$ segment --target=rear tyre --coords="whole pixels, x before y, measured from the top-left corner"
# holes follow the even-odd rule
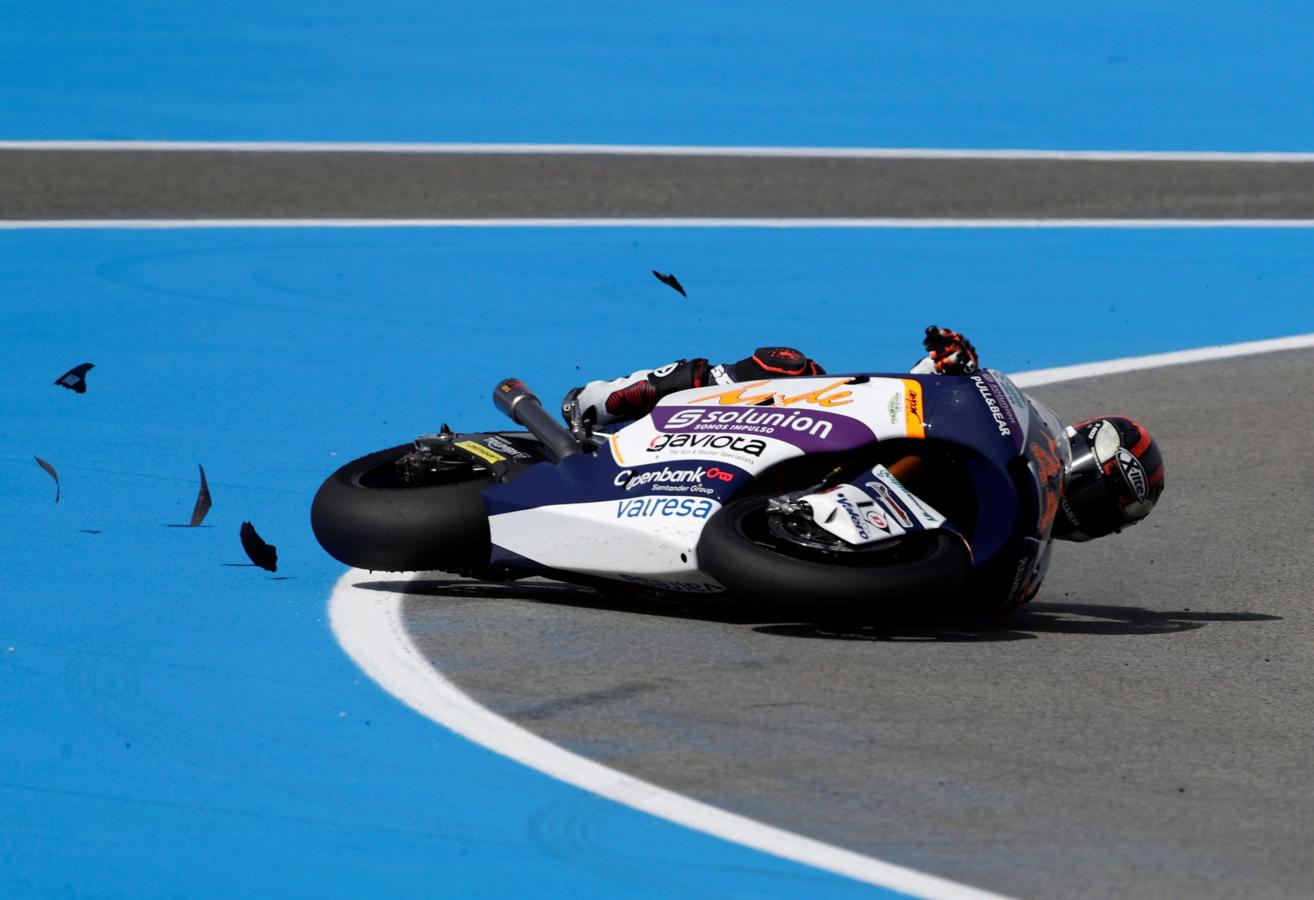
[[[317,540],[330,555],[348,565],[371,570],[400,571],[442,570],[465,573],[478,570],[488,565],[490,550],[488,517],[480,492],[494,482],[486,472],[467,465],[455,466],[440,483],[411,486],[401,480],[394,463],[414,448],[408,444],[374,453],[344,465],[324,482],[313,501],[310,520]]]
[[[950,532],[935,531],[912,533],[898,542],[869,549],[854,548],[837,541],[833,551],[791,541],[769,522],[764,495],[733,500],[707,521],[697,549],[699,566],[740,598],[773,603],[851,611],[876,610],[913,601],[936,602],[960,590],[971,570],[971,554],[963,540]]]

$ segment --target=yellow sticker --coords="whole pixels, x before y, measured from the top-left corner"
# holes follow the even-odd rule
[[[455,446],[460,447],[490,464],[494,464],[506,461],[505,457],[474,441],[463,441],[455,443]]]
[[[905,421],[908,437],[925,438],[923,411],[923,397],[920,383],[910,379],[904,379],[905,393]]]

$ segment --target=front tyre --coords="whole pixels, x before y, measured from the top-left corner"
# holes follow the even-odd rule
[[[699,567],[743,599],[820,608],[843,608],[850,611],[877,610],[915,600],[936,601],[961,589],[971,570],[970,550],[959,536],[943,531],[914,532],[895,542],[887,542],[868,548],[856,548],[836,540],[833,548],[819,547],[816,541],[793,541],[787,530],[773,525],[765,496],[751,496],[732,501],[710,519],[704,529],[697,548]]]
[[[473,572],[485,567],[489,561],[490,541],[487,511],[480,493],[493,482],[487,472],[466,465],[454,469],[438,482],[410,486],[399,477],[395,462],[415,448],[408,444],[374,453],[344,465],[324,482],[312,503],[311,524],[318,541],[331,556],[348,565],[371,570]]]

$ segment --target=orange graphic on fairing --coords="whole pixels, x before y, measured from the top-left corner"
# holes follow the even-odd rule
[[[1057,446],[1052,436],[1044,433],[1043,437],[1049,449],[1043,448],[1037,443],[1031,442],[1030,449],[1034,458],[1038,477],[1044,497],[1039,526],[1042,531],[1049,530],[1056,516],[1063,487],[1061,479],[1062,467],[1056,456]]]
[[[925,438],[924,408],[921,384],[915,380],[903,379],[904,393],[905,425],[909,437]]]
[[[1037,466],[1037,473],[1040,480],[1047,483],[1056,477],[1061,471],[1061,465],[1052,452],[1056,449],[1052,437],[1045,435],[1046,440],[1051,445],[1048,451],[1035,442],[1031,443],[1030,448],[1034,456]]]
[[[749,390],[761,387],[771,383],[766,380],[737,385],[728,390],[694,399],[690,403],[698,403],[715,400],[721,405],[756,405],[771,402],[778,405],[789,406],[800,403],[824,407],[832,407],[852,403],[852,391],[837,391],[836,389],[849,383],[850,379],[844,378],[816,390],[792,396],[774,392],[767,392],[755,394],[745,394]]]

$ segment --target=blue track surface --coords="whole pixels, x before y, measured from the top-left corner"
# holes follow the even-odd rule
[[[0,232],[0,331],[7,339],[0,365],[0,538],[9,556],[0,631],[0,894],[523,895],[845,896],[859,887],[653,820],[546,779],[452,737],[383,694],[341,654],[324,621],[324,599],[341,569],[316,547],[307,525],[309,501],[320,480],[344,460],[450,422],[464,428],[498,423],[487,396],[497,378],[517,373],[550,399],[574,382],[694,353],[732,359],[760,343],[793,341],[833,368],[903,367],[915,358],[921,327],[932,321],[965,329],[992,365],[1020,369],[1313,331],[1311,234],[1303,231],[1069,231],[455,230],[373,231]],[[236,531],[247,518],[280,550],[279,581],[244,563]],[[199,461],[208,471],[216,504],[203,530],[165,528],[189,516]],[[85,397],[52,386],[53,377],[82,360],[95,362]],[[651,279],[648,269],[675,270],[691,293],[688,301]],[[57,466],[65,494],[59,505],[33,454]]]
[[[312,0],[133,2],[8,0],[0,6],[0,138],[393,140],[1260,150],[1314,150],[1314,14],[1307,0],[1117,0],[1080,4],[1029,0],[865,3],[852,0],[715,4],[691,0],[619,4],[402,0],[385,4]]]

